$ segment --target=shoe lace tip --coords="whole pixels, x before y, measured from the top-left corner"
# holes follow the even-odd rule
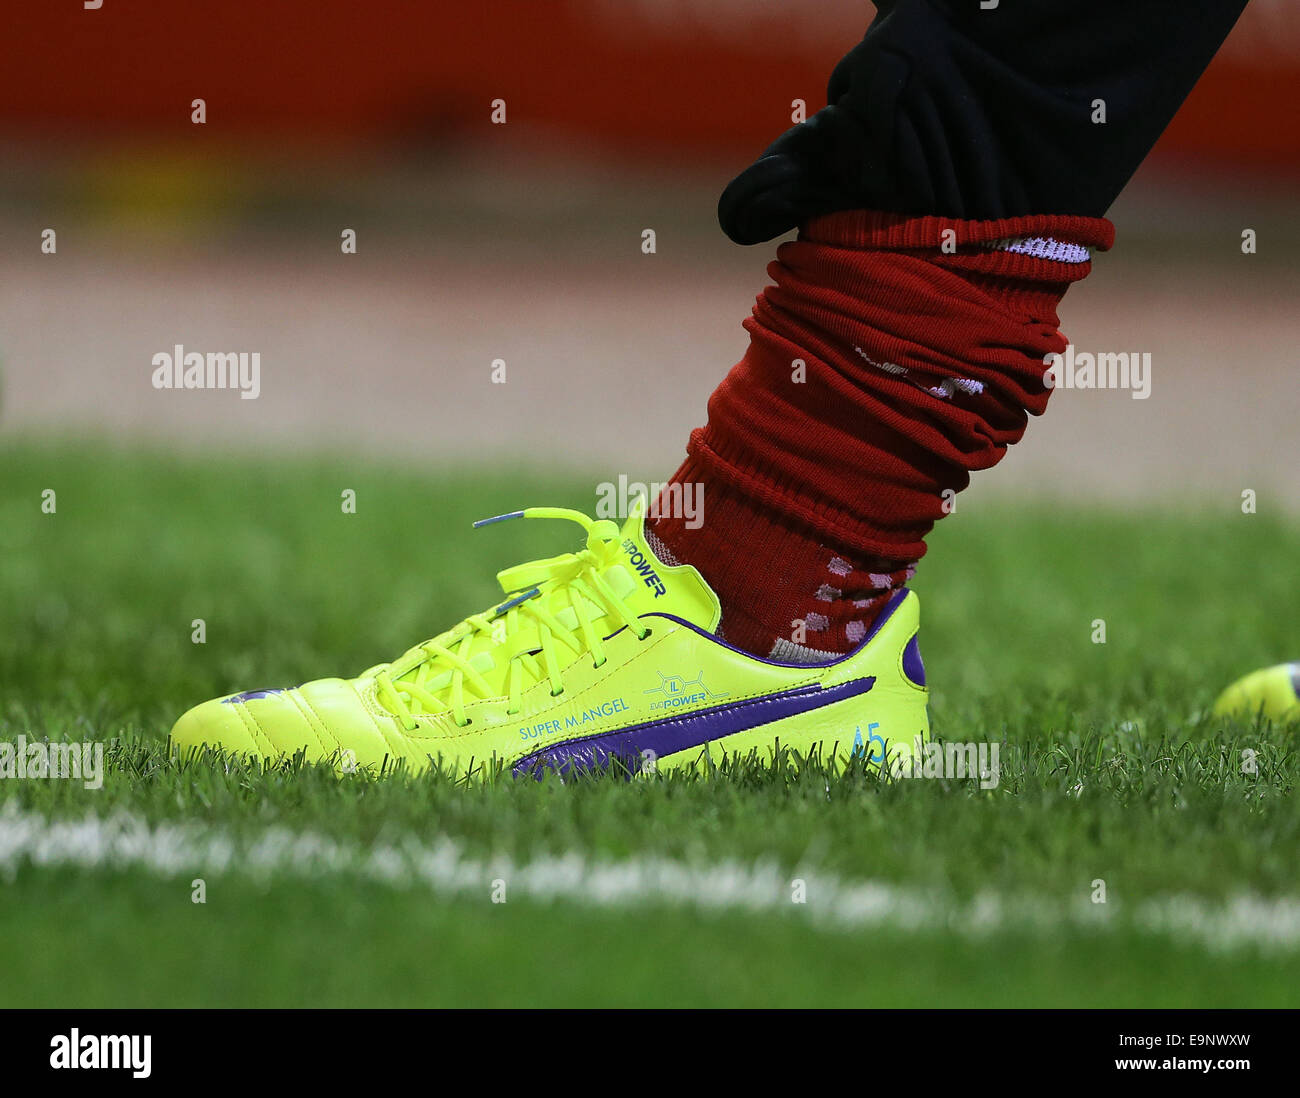
[[[472,527],[476,529],[484,526],[493,524],[508,520],[524,517],[525,512],[522,510],[518,510],[474,521]]]

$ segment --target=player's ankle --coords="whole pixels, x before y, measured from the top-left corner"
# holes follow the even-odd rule
[[[915,562],[891,559],[827,544],[807,526],[788,516],[777,501],[755,502],[721,482],[703,480],[703,507],[689,518],[673,513],[671,489],[653,504],[646,528],[650,545],[667,564],[687,563],[696,567],[722,603],[721,636],[731,645],[758,656],[793,662],[813,662],[849,652],[865,639],[882,608],[915,571]],[[689,458],[672,482],[693,484],[702,472]]]

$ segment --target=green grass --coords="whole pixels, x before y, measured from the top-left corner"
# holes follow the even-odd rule
[[[124,813],[157,827],[186,821],[246,848],[272,827],[323,836],[356,851],[450,838],[466,858],[529,860],[575,852],[596,865],[659,858],[698,867],[775,865],[780,875],[887,884],[960,912],[984,895],[1091,911],[1110,922],[992,928],[829,925],[817,918],[817,900],[754,912],[657,902],[617,906],[513,896],[503,905],[472,888],[455,893],[350,874],[258,874],[243,866],[76,866],[0,856],[0,1005],[672,1004],[725,1005],[1297,1005],[1300,948],[1211,948],[1194,936],[1140,926],[1130,915],[1173,896],[1217,906],[1243,894],[1284,903],[1300,896],[1300,813],[1294,792],[1300,764],[1293,731],[1221,723],[1204,715],[1217,690],[1244,671],[1300,655],[1293,605],[1300,529],[1267,515],[1242,516],[1231,499],[1217,511],[1108,512],[1049,503],[963,507],[937,530],[917,580],[936,736],[1003,744],[1001,785],[985,792],[964,781],[883,782],[868,773],[745,766],[713,778],[527,783],[502,778],[459,785],[439,777],[339,781],[319,768],[177,765],[165,753],[166,728],[190,704],[227,691],[357,672],[494,600],[496,568],[569,548],[567,530],[536,523],[471,532],[472,519],[540,501],[592,510],[593,485],[508,472],[399,469],[338,459],[241,458],[23,440],[0,445],[0,739],[105,740],[109,771],[100,791],[69,782],[0,781],[0,837],[21,815],[71,820]],[[1088,902],[1096,878],[1107,882],[1105,916]],[[207,904],[190,903],[190,879],[206,879]],[[357,491],[357,514],[341,513],[342,489]],[[1258,752],[1257,774],[1241,773],[1242,750]],[[194,618],[206,622],[206,644],[190,643]],[[45,488],[57,492],[56,514],[40,511]],[[1106,620],[1106,644],[1092,643],[1096,618]]]

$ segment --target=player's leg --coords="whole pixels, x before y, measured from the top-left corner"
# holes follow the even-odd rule
[[[1055,308],[1069,284],[1088,274],[1092,250],[1109,246],[1112,227],[1099,219],[1160,134],[1244,6],[1243,0],[1129,4],[1113,0],[1056,0],[983,9],[975,2],[902,0],[882,12],[862,43],[839,64],[830,85],[831,106],[784,136],[728,188],[719,207],[723,226],[736,240],[753,242],[799,224],[799,241],[782,245],[747,326],[751,346],[710,399],[708,426],[694,432],[675,481],[703,484],[704,522],[672,514],[669,494],[651,526],[652,543],[665,559],[696,564],[723,602],[722,633],[732,643],[757,654],[813,661],[854,648],[924,553],[924,537],[974,471],[994,465],[1047,405],[1046,358],[1065,349]]]
[[[993,464],[1045,403],[1041,357],[1062,344],[1053,310],[1066,285],[1087,273],[1089,248],[1109,243],[1109,226],[1096,218],[1035,211],[988,221],[867,212],[850,187],[848,205],[790,207],[804,234],[783,248],[750,323],[751,349],[710,401],[710,425],[694,435],[680,478],[705,481],[705,516],[700,532],[667,517],[648,528],[637,513],[623,527],[548,508],[501,517],[571,518],[586,531],[580,551],[503,572],[503,603],[350,680],[324,679],[297,688],[248,691],[198,705],[176,722],[171,741],[182,750],[206,745],[263,757],[333,758],[341,770],[403,762],[420,769],[435,759],[462,776],[497,758],[519,775],[621,762],[637,770],[651,757],[670,767],[700,754],[787,747],[883,757],[885,739],[903,748],[926,731],[925,679],[918,652],[916,595],[899,591],[948,490],[963,487],[971,469]],[[941,133],[918,164],[934,162],[934,194],[965,178],[933,155],[954,139]],[[892,14],[937,19],[935,6],[906,0]],[[796,611],[803,614],[809,636],[782,636]],[[891,109],[919,124],[919,115],[902,96]],[[855,645],[849,655],[810,665],[811,657]],[[849,65],[873,66],[870,50]]]

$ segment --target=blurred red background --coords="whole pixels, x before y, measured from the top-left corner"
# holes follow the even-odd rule
[[[241,141],[301,139],[320,145],[383,141],[436,143],[489,134],[489,103],[505,98],[512,126],[634,158],[641,151],[680,160],[749,156],[788,124],[791,98],[806,98],[810,111],[823,104],[826,78],[836,59],[861,37],[873,8],[857,0],[757,4],[749,0],[495,0],[479,3],[330,0],[187,0],[183,3],[104,1],[98,10],[85,10],[82,0],[43,0],[8,18],[6,62],[0,69],[0,128],[10,136],[43,139],[140,137],[194,139],[189,103],[197,96],[208,102],[207,139],[222,135]],[[1161,143],[1156,157],[1196,159],[1201,165],[1300,175],[1300,140],[1294,96],[1279,93],[1300,81],[1300,25],[1293,0],[1256,0]]]

